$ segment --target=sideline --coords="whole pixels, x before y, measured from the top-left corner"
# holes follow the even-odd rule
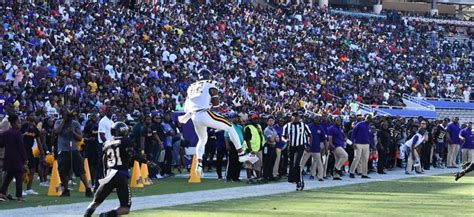
[[[289,183],[284,182],[278,183],[229,188],[213,190],[208,190],[192,192],[169,194],[150,196],[132,197],[132,212],[137,210],[154,209],[164,207],[199,203],[233,199],[262,196],[292,192],[295,192],[295,185]],[[388,181],[419,177],[433,176],[442,174],[453,173],[458,169],[436,169],[434,168],[420,175],[405,175],[403,170],[390,171],[386,175],[370,174],[371,179],[362,179],[358,177],[351,179],[347,176],[344,176],[342,181],[326,180],[323,183],[316,180],[309,180],[305,179],[305,190],[309,190],[373,182],[382,181]],[[56,205],[44,207],[33,207],[4,210],[0,211],[0,216],[26,216],[30,215],[39,216],[82,216],[89,202],[81,202],[72,204]],[[107,200],[96,210],[95,214],[110,210],[118,206],[118,200]],[[453,177],[453,184],[455,183]]]

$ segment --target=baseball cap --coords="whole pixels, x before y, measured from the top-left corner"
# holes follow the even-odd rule
[[[257,113],[253,113],[253,115],[252,113],[250,117],[251,119],[255,119],[259,118],[259,115]]]

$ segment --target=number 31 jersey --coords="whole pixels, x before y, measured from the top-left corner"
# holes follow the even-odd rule
[[[211,102],[210,88],[218,89],[217,88],[215,84],[215,81],[209,80],[201,80],[192,84],[188,87],[187,94],[187,98],[185,103],[184,110],[186,112],[192,112],[203,109],[208,109],[212,107]]]
[[[129,138],[116,138],[106,142],[103,149],[104,153],[104,162],[106,171],[110,169],[122,170],[128,171],[129,166],[131,157],[127,149],[133,149],[133,141]]]

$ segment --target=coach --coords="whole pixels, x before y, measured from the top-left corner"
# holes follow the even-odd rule
[[[327,133],[328,137],[328,141],[329,147],[332,151],[334,153],[335,161],[333,177],[334,180],[341,180],[340,175],[341,177],[342,171],[342,167],[345,161],[348,160],[348,155],[344,148],[345,148],[345,135],[343,130],[341,127],[341,118],[337,117],[334,122],[334,123],[335,124],[328,128],[328,132]]]
[[[289,147],[290,169],[288,178],[288,182],[297,184],[297,189],[301,190],[304,188],[304,184],[301,173],[300,165],[305,149],[305,145],[311,144],[311,133],[309,127],[304,123],[300,120],[300,116],[298,112],[294,112],[292,115],[292,121],[286,124],[283,129],[283,141],[287,142]]]
[[[354,175],[355,171],[361,162],[361,171],[357,171],[362,173],[362,178],[369,178],[367,169],[369,156],[369,146],[371,143],[371,129],[370,124],[371,120],[371,116],[367,116],[366,121],[359,121],[355,126],[352,132],[352,140],[354,144],[353,146],[354,150],[354,159],[350,167],[350,177],[352,178],[356,177]]]

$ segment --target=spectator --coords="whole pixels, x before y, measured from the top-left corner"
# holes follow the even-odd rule
[[[1,187],[0,192],[0,200],[4,201],[7,199],[6,194],[8,187],[14,177],[16,181],[16,193],[17,201],[21,202],[25,202],[25,201],[22,195],[23,172],[27,163],[28,159],[23,142],[22,134],[20,130],[21,124],[19,117],[17,115],[11,114],[8,118],[11,128],[3,133],[0,137],[0,147],[5,148],[5,155],[3,169],[5,173],[5,178]]]

